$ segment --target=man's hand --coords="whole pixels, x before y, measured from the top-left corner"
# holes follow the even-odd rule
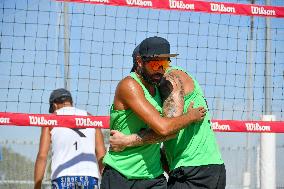
[[[193,108],[194,102],[191,102],[188,108],[188,110],[187,114],[189,114],[192,118],[195,121],[193,122],[197,122],[203,120],[207,112],[207,110],[203,107]]]
[[[117,152],[122,151],[127,147],[128,136],[116,130],[111,130],[110,133],[110,140],[109,138],[110,146],[110,150],[113,151]]]

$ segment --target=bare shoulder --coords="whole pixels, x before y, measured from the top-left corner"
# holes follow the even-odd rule
[[[132,77],[128,76],[126,77],[119,82],[116,89],[116,92],[128,93],[131,92],[131,93],[137,91],[135,92],[142,90],[141,86],[132,78]]]
[[[118,110],[126,109],[130,108],[129,107],[133,100],[134,101],[139,98],[142,98],[144,95],[142,87],[132,78],[128,76],[120,81],[117,86],[115,93],[114,100],[114,108]]]
[[[165,74],[164,73],[163,81],[168,80],[166,81],[170,81],[173,84],[178,84],[178,85],[182,84],[182,79],[184,76],[183,74],[185,73],[179,70],[172,70],[170,71]]]
[[[170,81],[177,82],[180,84],[184,84],[183,81],[184,83],[187,79],[191,79],[191,78],[188,74],[183,71],[179,70],[172,70],[170,71],[164,75],[164,78]]]
[[[190,75],[189,75],[183,71],[179,70],[173,70],[171,71],[165,75],[165,78],[173,83],[178,86],[181,86],[185,93],[186,95],[194,90],[194,82]],[[182,89],[177,87],[177,90]]]

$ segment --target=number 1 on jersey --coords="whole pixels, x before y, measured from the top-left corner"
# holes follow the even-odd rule
[[[75,145],[75,150],[77,150],[77,141],[72,145]]]

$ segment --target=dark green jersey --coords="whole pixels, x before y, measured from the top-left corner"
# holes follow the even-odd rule
[[[175,138],[165,142],[164,143],[166,149],[166,153],[170,168],[170,170],[183,166],[196,166],[212,164],[223,164],[223,161],[217,145],[214,133],[211,127],[209,111],[207,113],[203,121],[195,123],[190,125],[184,129],[180,130]],[[204,106],[208,111],[206,100],[200,87],[198,83],[194,78],[190,76],[194,82],[194,89],[192,93],[188,94],[184,97],[185,104],[184,105],[184,111],[186,113],[191,101],[194,101],[194,107]],[[174,69],[177,69],[186,72],[180,68],[174,67],[166,71],[168,72]]]
[[[104,163],[107,164],[118,171],[129,179],[149,179],[154,178],[162,174],[163,171],[160,160],[160,144],[152,144],[136,147],[127,148],[121,152],[117,152],[109,151],[104,158]],[[127,135],[139,132],[141,129],[149,127],[130,109],[124,110],[114,110],[112,105],[110,112],[110,128],[121,132]],[[160,95],[156,87],[156,94],[153,98],[134,72],[129,75],[134,79],[140,84],[143,89],[146,98],[160,113],[162,112]]]

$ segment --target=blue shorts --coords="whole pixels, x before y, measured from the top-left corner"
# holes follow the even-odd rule
[[[52,181],[52,189],[98,189],[98,179],[94,177],[88,176],[61,176],[63,177],[59,177],[53,180]]]

